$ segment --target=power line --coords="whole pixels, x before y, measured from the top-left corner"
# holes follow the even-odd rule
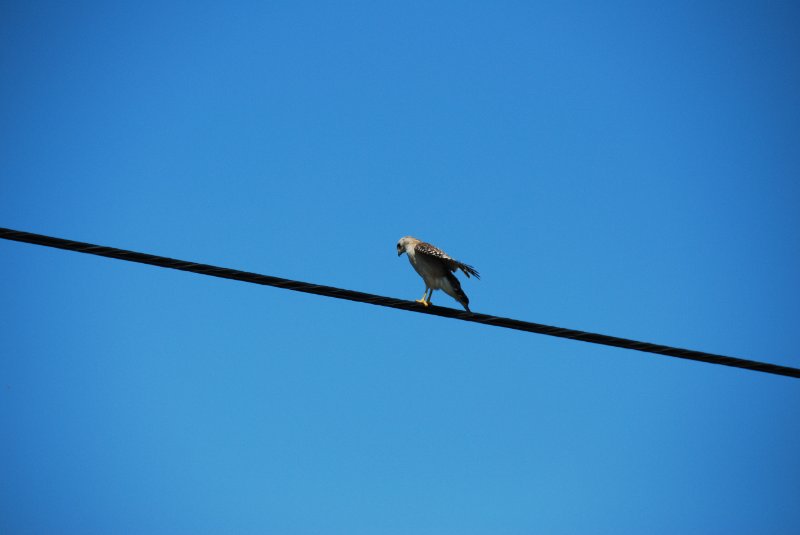
[[[4,228],[0,228],[0,238],[151,265],[212,276],[370,304],[506,328],[536,333],[668,356],[740,368],[796,378],[800,378],[800,369],[767,363],[650,343],[588,332],[435,306],[424,308],[416,302],[298,281],[170,258],[53,237]]]

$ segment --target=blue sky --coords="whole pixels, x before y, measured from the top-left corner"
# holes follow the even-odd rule
[[[424,287],[394,244],[407,233],[431,242],[482,271],[482,280],[463,282],[474,311],[800,367],[797,320],[800,315],[800,184],[800,9],[791,2],[204,3],[4,2],[0,5],[0,226],[408,299],[419,298]],[[493,328],[2,241],[0,252],[0,528],[3,533],[349,533],[582,533],[793,533],[800,521],[800,391],[797,380]],[[458,307],[449,297],[436,293],[435,304]]]

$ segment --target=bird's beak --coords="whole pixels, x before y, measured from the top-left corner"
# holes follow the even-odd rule
[[[397,254],[398,256],[398,257],[402,255],[403,251],[401,250],[400,251],[399,250]]]

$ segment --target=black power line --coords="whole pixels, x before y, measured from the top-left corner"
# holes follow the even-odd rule
[[[767,363],[650,343],[564,328],[435,306],[424,307],[415,302],[338,288],[275,277],[126,250],[63,239],[4,228],[0,228],[0,238],[51,247],[206,275],[359,302],[501,327],[629,349],[692,360],[735,367],[796,378],[800,378],[800,369]]]

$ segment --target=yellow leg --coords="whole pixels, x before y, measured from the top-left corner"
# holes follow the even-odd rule
[[[426,307],[428,307],[430,303],[430,301],[425,299],[426,295],[428,295],[428,288],[426,288],[425,292],[420,300],[414,300],[419,303],[420,303]]]

